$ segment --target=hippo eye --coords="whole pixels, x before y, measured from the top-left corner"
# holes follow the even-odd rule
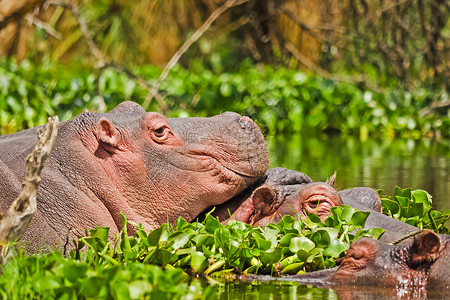
[[[364,251],[358,250],[360,249],[354,249],[356,250],[352,252],[351,255],[354,259],[358,260],[362,259],[365,255]]]
[[[319,206],[320,200],[316,200],[314,201],[309,201],[308,203],[309,207],[313,209],[317,208],[318,204]]]
[[[154,133],[156,137],[161,138],[163,137],[165,133],[165,129],[167,128],[166,126],[162,126],[154,130]]]

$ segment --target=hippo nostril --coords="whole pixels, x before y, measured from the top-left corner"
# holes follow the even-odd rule
[[[238,122],[241,128],[247,131],[251,128],[251,122],[252,122],[250,118],[246,117],[241,117],[243,118],[238,119]]]

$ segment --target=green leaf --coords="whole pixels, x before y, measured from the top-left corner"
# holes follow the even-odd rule
[[[325,248],[323,254],[327,256],[332,256],[330,257],[338,258],[342,252],[346,251],[349,247],[349,244],[343,242],[336,238],[331,238],[329,243],[328,247]]]
[[[197,248],[200,249],[203,247],[208,247],[214,244],[214,236],[210,234],[198,234],[192,238],[192,240],[196,245]]]
[[[221,248],[228,249],[228,244],[231,237],[231,234],[229,230],[225,228],[217,228],[214,233],[214,240],[217,247]]]
[[[209,264],[207,259],[202,252],[197,251],[193,251],[191,254],[191,266],[193,270],[193,272],[198,274],[202,274],[204,270],[208,267]]]
[[[220,222],[214,217],[210,215],[212,214],[208,214],[206,217],[205,222],[204,220],[205,227],[208,232],[212,234],[216,231],[215,230],[221,226]]]
[[[311,241],[315,243],[316,247],[324,248],[328,246],[330,242],[330,237],[329,233],[325,230],[323,230],[319,229],[311,235]]]
[[[94,277],[90,277],[86,280],[83,283],[80,292],[80,294],[84,296],[84,297],[93,298],[99,297],[100,292],[102,291],[102,287],[104,286],[104,282],[103,278],[95,276]]]
[[[208,275],[216,271],[221,269],[225,264],[226,263],[225,260],[221,260],[217,261],[207,268],[204,273]]]
[[[189,236],[183,232],[178,231],[170,235],[167,241],[168,244],[173,243],[171,246],[174,250],[176,250],[186,245],[189,241]]]
[[[161,236],[167,225],[165,224],[163,224],[156,229],[152,231],[148,234],[147,241],[150,246],[157,246],[159,243]]]
[[[283,275],[289,275],[296,274],[301,270],[303,269],[304,263],[305,262],[299,262],[297,263],[293,263],[282,269],[280,273]]]
[[[394,189],[394,196],[399,196],[404,198],[411,199],[412,195],[411,192],[411,188],[402,189],[397,186]]]
[[[428,210],[431,209],[432,203],[432,196],[427,192],[423,190],[416,190],[411,192],[412,194],[413,199],[415,203],[422,203],[423,205],[424,210]]]
[[[265,251],[272,247],[272,242],[260,237],[254,233],[252,234],[258,248],[259,249],[263,251]]]
[[[269,251],[262,251],[260,256],[262,264],[272,264],[276,263],[280,261],[282,257],[282,247],[275,247],[273,250]]]
[[[410,198],[405,197],[401,196],[395,196],[395,198],[398,202],[399,203],[401,208],[408,208],[410,204]]]
[[[352,222],[351,221],[351,219],[356,210],[350,206],[346,205],[342,205],[342,212],[340,216],[340,219],[348,223]]]
[[[294,253],[298,252],[299,250],[303,250],[306,252],[308,252],[312,250],[316,246],[314,242],[309,239],[305,237],[294,237],[296,238],[292,238],[289,247],[290,251]]]
[[[63,267],[63,271],[65,278],[71,282],[76,282],[82,279],[87,276],[86,275],[88,270],[88,266],[86,265],[75,264],[71,265],[68,265]]]
[[[282,247],[289,247],[290,244],[292,239],[298,236],[298,234],[290,233],[289,233],[285,235],[280,239],[279,244]],[[295,252],[297,251],[292,251]]]
[[[128,284],[128,288],[131,300],[132,299],[142,299],[146,293],[150,291],[151,287],[147,281],[139,280],[135,280],[137,281],[133,281]]]
[[[350,223],[353,226],[360,227],[364,227],[366,221],[370,213],[368,212],[361,211],[357,211],[352,215]]]
[[[400,207],[398,202],[388,199],[382,199],[382,203],[383,207],[387,209],[391,214],[391,215],[395,215],[396,214],[400,211]]]

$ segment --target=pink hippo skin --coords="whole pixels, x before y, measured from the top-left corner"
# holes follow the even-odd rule
[[[306,219],[306,215],[313,212],[319,216],[322,221],[328,217],[331,207],[341,205],[342,203],[337,191],[333,187],[335,177],[333,176],[328,183],[320,182],[313,182],[309,177],[302,173],[284,168],[274,168],[267,171],[264,182],[260,185],[255,187],[251,187],[246,191],[227,202],[217,207],[212,215],[218,217],[222,222],[226,222],[230,218],[240,221],[253,225],[265,226],[269,223],[276,223],[285,215],[298,216]]]
[[[30,227],[21,239],[34,248],[41,245],[43,238],[47,245],[55,245],[98,225],[109,227],[111,236],[122,229],[121,210],[131,222],[142,223],[147,230],[166,221],[173,221],[180,216],[190,221],[208,206],[220,204],[230,199],[263,176],[268,166],[268,154],[265,142],[259,128],[250,118],[229,112],[209,118],[191,118],[167,119],[156,112],[147,112],[135,102],[124,102],[108,113],[85,113],[60,124],[57,140],[42,172],[42,180],[38,193],[38,210]],[[0,209],[4,213],[20,190],[24,170],[25,158],[32,150],[37,141],[36,127],[20,132],[0,137]]]
[[[400,245],[394,246],[373,239],[365,238],[359,239],[353,243],[339,267],[321,271],[286,277],[285,279],[295,280],[305,284],[312,284],[322,286],[373,286],[381,288],[394,288],[403,293],[417,293],[425,289],[434,294],[443,294],[450,295],[450,236],[436,234],[432,231],[426,230]]]
[[[211,215],[219,218],[222,223],[226,223],[230,218],[250,224],[264,226],[271,222],[276,223],[285,215],[303,218],[308,214],[312,212],[316,213],[322,221],[327,218],[330,213],[331,207],[343,204],[351,206],[359,210],[371,212],[365,224],[365,228],[381,228],[386,231],[380,239],[385,242],[391,242],[418,230],[418,228],[382,214],[380,198],[375,190],[365,187],[358,187],[337,192],[334,188],[336,175],[332,176],[327,182],[315,182],[303,173],[283,168],[274,168],[267,171],[264,179],[247,188],[244,192],[215,208]],[[198,218],[202,219],[212,208],[208,208]]]

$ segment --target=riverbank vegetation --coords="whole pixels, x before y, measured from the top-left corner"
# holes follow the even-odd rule
[[[233,111],[253,117],[268,137],[337,134],[366,141],[371,136],[388,143],[393,138],[406,138],[410,141],[429,138],[447,142],[450,137],[450,66],[448,54],[450,50],[449,5],[444,1],[403,1],[383,0],[373,4],[363,0],[350,1],[238,0],[159,1],[87,0],[63,1],[0,0],[0,135],[47,123],[47,116],[59,115],[61,122],[85,111],[106,112],[125,100],[136,101],[147,110],[162,112],[166,117],[210,116],[226,111]],[[210,216],[203,222],[186,223],[182,218],[174,224],[165,224],[151,232],[140,230],[133,236],[117,236],[114,241],[107,241],[108,228],[90,230],[76,242],[76,250],[64,256],[59,252],[29,256],[21,252],[3,267],[0,279],[0,296],[9,299],[40,298],[98,298],[137,299],[152,297],[159,299],[215,297],[216,285],[206,285],[193,277],[224,278],[241,274],[291,274],[333,266],[356,237],[366,235],[379,236],[379,231],[362,229],[367,214],[346,207],[333,209],[329,219],[322,223],[312,214],[305,222],[288,217],[265,228],[253,227],[235,221],[223,226]],[[445,223],[450,213],[431,210],[431,197],[426,192],[396,189],[393,196],[383,198],[383,209],[386,214],[419,227],[449,233]],[[288,158],[305,163],[297,157],[289,158],[283,152],[281,166]],[[318,149],[308,144],[312,157]]]
[[[0,24],[0,55],[6,56],[0,60],[0,133],[5,134],[45,123],[48,115],[58,114],[63,121],[85,110],[101,112],[110,109],[123,100],[134,100],[149,110],[158,111],[168,116],[207,116],[229,110],[248,115],[258,121],[268,134],[305,132],[312,133],[322,132],[356,136],[364,140],[370,136],[385,138],[404,137],[416,139],[427,137],[440,139],[449,137],[450,128],[449,43],[449,6],[441,2],[425,1],[414,3],[387,0],[369,5],[364,0],[339,2],[306,0],[303,4],[290,0],[276,1],[242,0],[164,1],[146,0],[131,4],[126,1],[37,1],[21,0],[4,8]]]
[[[145,297],[161,299],[212,299],[216,297],[217,283],[249,274],[280,276],[318,270],[335,266],[336,260],[344,256],[352,241],[362,236],[377,238],[384,232],[380,229],[363,229],[368,213],[346,206],[332,208],[330,215],[323,223],[315,214],[311,214],[304,220],[285,215],[280,222],[265,227],[253,226],[233,220],[224,225],[208,214],[204,221],[188,223],[180,217],[172,224],[164,224],[147,233],[137,224],[138,229],[133,236],[124,231],[113,240],[108,240],[108,228],[100,227],[86,231],[86,235],[73,242],[73,249],[65,256],[59,251],[48,254],[26,255],[22,253],[13,257],[2,269],[3,274],[0,278],[0,296],[9,299],[40,298],[45,299],[63,298],[68,299],[90,298],[141,299]],[[444,223],[450,218],[450,211],[440,212],[431,209],[431,197],[426,191],[396,188],[393,197],[383,196],[382,201],[385,213],[395,218],[417,226],[421,229],[430,229],[442,233],[449,233]],[[206,278],[209,285],[197,279],[197,277]],[[122,215],[123,225],[127,223],[126,217]]]
[[[447,138],[450,131],[450,117],[433,110],[429,112],[429,104],[434,95],[433,91],[421,90],[414,92],[394,88],[381,92],[370,91],[353,84],[328,79],[299,70],[252,63],[245,59],[231,72],[222,71],[220,64],[224,57],[212,56],[220,66],[209,65],[193,60],[189,69],[176,67],[162,84],[159,92],[161,99],[151,101],[146,109],[163,112],[167,116],[177,117],[192,116],[210,116],[226,111],[233,111],[250,116],[257,121],[268,135],[308,132],[313,133],[337,133],[355,136],[365,139],[369,136],[383,138],[406,137],[416,139],[427,137]],[[39,125],[44,124],[48,116],[58,114],[62,122],[84,111],[108,111],[124,100],[132,100],[141,104],[145,103],[148,92],[127,75],[106,69],[99,78],[92,70],[75,65],[61,65],[55,64],[35,65],[27,60],[20,64],[3,60],[0,69],[0,132],[4,134]],[[135,73],[144,78],[156,80],[161,69],[151,66],[136,67]]]

